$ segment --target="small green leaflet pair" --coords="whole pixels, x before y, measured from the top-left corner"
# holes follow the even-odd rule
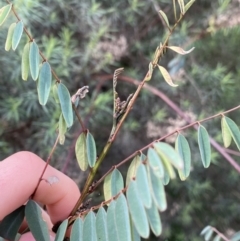
[[[88,130],[87,133],[83,132],[80,134],[76,142],[75,148],[75,152],[78,163],[81,170],[86,171],[89,165],[91,168],[95,165],[97,158],[96,146],[94,138],[90,132]]]

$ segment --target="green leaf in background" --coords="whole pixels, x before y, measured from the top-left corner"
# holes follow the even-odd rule
[[[167,83],[168,84],[173,87],[177,87],[179,85],[174,84],[170,75],[167,70],[163,67],[159,65],[158,66],[158,67],[164,79]]]
[[[29,72],[29,57],[30,43],[28,42],[24,47],[22,55],[22,64],[21,64],[22,78],[23,80],[27,80]]]
[[[58,83],[58,95],[61,107],[62,113],[68,128],[70,128],[72,126],[73,122],[73,115],[71,99],[69,92],[65,85],[64,86],[61,82],[59,85]]]
[[[46,223],[43,219],[41,210],[37,203],[32,200],[29,200],[25,208],[25,214],[26,220],[28,224],[30,230],[34,237],[37,241],[49,241],[49,235],[48,228]]]
[[[162,142],[156,142],[158,143],[154,143],[154,148],[160,156],[163,159],[167,160],[172,163],[172,165],[176,167],[178,170],[183,168],[183,161],[179,154],[180,153],[177,153],[173,147],[166,143]]]
[[[15,210],[4,218],[0,223],[0,236],[7,240],[14,241],[18,232],[19,229],[22,223],[24,218],[24,213],[25,207],[24,205]]]
[[[100,207],[97,213],[96,218],[96,226],[97,240],[99,240],[108,241],[107,224],[107,215],[105,209],[102,207]]]
[[[122,192],[117,199],[115,209],[115,219],[117,230],[118,236],[120,241],[122,240],[127,241],[131,241],[131,231],[130,220],[129,215],[127,202]]]
[[[2,25],[8,16],[11,10],[12,6],[12,4],[9,4],[5,6],[0,9],[0,26]]]
[[[80,168],[82,171],[86,171],[88,167],[87,149],[86,144],[86,136],[84,132],[82,132],[79,136],[76,142],[75,147],[75,152],[77,160],[78,163]]]
[[[83,226],[83,240],[86,241],[97,241],[96,230],[96,219],[95,215],[93,211],[90,211],[86,216],[84,219]]]
[[[152,204],[150,208],[149,209],[147,208],[145,209],[147,214],[149,223],[152,231],[155,235],[155,236],[159,236],[161,234],[162,230],[162,226],[159,212],[155,204],[154,203],[153,201]]]
[[[164,172],[164,178],[162,179],[163,185],[168,185],[170,181],[170,177],[166,169]]]
[[[127,172],[126,182],[126,186],[128,186],[130,182],[132,179],[132,178],[136,177],[136,173],[137,169],[141,162],[139,155],[138,155],[136,156],[135,156],[130,165]]]
[[[168,28],[170,28],[168,19],[165,13],[161,10],[159,10],[160,15],[161,15],[164,20],[164,21],[166,24]]]
[[[20,21],[16,24],[16,28],[15,26],[14,31],[12,39],[12,49],[15,51],[21,39],[23,31],[23,26],[24,26],[22,21]]]
[[[51,88],[52,76],[50,64],[48,62],[44,62],[41,67],[40,70],[38,84],[38,93],[39,103],[42,105],[46,105],[50,92]]]
[[[156,151],[152,148],[149,148],[147,154],[149,164],[156,176],[160,177],[158,178],[163,178],[164,176],[164,167],[160,158]]]
[[[223,116],[221,119],[221,123],[222,135],[224,146],[226,148],[228,148],[230,146],[232,139],[231,133],[226,120],[226,117]]]
[[[107,213],[107,226],[108,240],[111,241],[111,240],[118,241],[122,241],[119,238],[117,231],[117,229],[115,219],[115,213],[116,201],[112,200],[108,208]]]
[[[119,171],[118,169],[114,169],[113,173],[112,171],[111,180],[111,195],[114,196],[118,194],[124,187],[124,184],[122,175]]]
[[[12,23],[9,28],[8,31],[6,40],[5,45],[5,50],[8,51],[10,50],[12,45],[12,41],[14,30],[16,26],[16,23]]]
[[[184,136],[180,134],[179,134],[176,140],[175,147],[176,151],[178,152],[184,163],[184,166],[182,170],[178,170],[179,175],[181,180],[184,180],[189,176],[191,167],[191,155],[190,148],[188,142]]]
[[[68,219],[67,219],[63,221],[59,227],[57,232],[56,234],[55,241],[63,241],[65,236],[65,233],[67,229],[68,223]]]
[[[127,191],[127,198],[129,209],[131,216],[133,222],[136,229],[140,236],[144,238],[148,238],[150,233],[149,225],[147,219],[147,215],[143,205],[138,194],[137,185],[136,181],[132,180],[129,185]]]
[[[88,163],[90,167],[93,167],[95,164],[97,157],[96,146],[94,138],[90,132],[87,132],[86,142],[87,154]]]
[[[240,132],[238,127],[235,122],[231,119],[227,117],[225,117],[226,123],[233,139],[239,150],[240,150]]]
[[[201,159],[204,167],[207,168],[209,167],[211,160],[211,149],[209,137],[207,130],[201,125],[199,125],[198,132],[198,143],[201,156]]]
[[[62,113],[60,114],[59,123],[59,142],[62,146],[64,144],[65,138],[65,134],[67,130],[66,122],[65,121]]]
[[[33,80],[37,80],[39,73],[39,49],[35,41],[34,41],[30,43],[29,58],[30,72]]]
[[[150,188],[153,200],[157,207],[160,211],[165,211],[167,208],[167,204],[165,192],[164,187],[162,181],[162,180],[157,177],[156,176],[151,169],[151,168],[148,167],[148,173]]]
[[[136,176],[136,180],[138,192],[141,200],[142,200],[143,204],[146,208],[150,208],[151,206],[152,201],[150,189],[148,183],[148,179],[145,165],[141,163],[138,167]]]
[[[70,241],[83,241],[83,221],[82,219],[78,217],[75,221],[72,227],[70,238]]]
[[[52,86],[52,91],[53,97],[57,105],[58,104],[60,103],[58,95],[58,87],[56,83]]]

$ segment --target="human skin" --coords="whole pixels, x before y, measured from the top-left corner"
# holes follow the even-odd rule
[[[0,162],[0,189],[1,193],[0,204],[0,221],[7,215],[19,207],[27,202],[29,198],[33,193],[36,187],[43,169],[46,163],[39,157],[31,152],[23,151],[12,155]],[[75,205],[80,196],[80,192],[74,181],[59,171],[52,167],[48,166],[43,176],[43,178],[34,196],[34,200],[46,206],[47,210],[47,214],[43,212],[43,216],[47,223],[50,231],[53,224],[67,218]],[[20,241],[29,241],[34,240],[32,234],[29,233],[22,235]],[[46,180],[53,177],[58,180],[50,185]],[[49,233],[52,240],[53,238],[53,233]]]

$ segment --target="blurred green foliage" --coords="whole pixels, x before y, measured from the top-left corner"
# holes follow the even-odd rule
[[[139,0],[108,1],[58,0],[53,1],[47,0],[14,0],[14,7],[29,30],[61,80],[73,94],[81,87],[87,84],[90,88],[90,94],[81,101],[79,110],[86,124],[96,138],[98,153],[106,142],[111,129],[112,121],[112,79],[106,77],[119,67],[124,67],[126,75],[138,80],[143,78],[148,68],[148,64],[159,42],[164,40],[165,30],[157,10],[162,9],[168,16],[171,25],[175,22],[172,7],[172,1],[153,0],[149,1]],[[169,50],[161,64],[168,67],[175,83],[180,85],[176,88],[171,88],[163,80],[160,73],[156,70],[149,84],[164,93],[184,111],[196,119],[206,117],[238,105],[240,87],[238,83],[240,75],[240,57],[238,53],[240,32],[237,20],[238,1],[216,1],[198,0],[193,6],[171,39],[169,45],[178,45],[187,49],[195,46],[194,52],[186,56],[178,56]],[[185,133],[191,145],[193,168],[190,178],[186,182],[173,181],[166,187],[169,206],[166,212],[162,214],[163,234],[158,238],[152,237],[148,240],[160,240],[177,241],[188,240],[195,241],[202,240],[198,233],[208,224],[216,227],[223,232],[239,229],[240,213],[237,201],[239,197],[239,174],[217,153],[213,153],[214,164],[207,170],[203,170],[200,160],[195,131],[189,130]],[[2,159],[19,150],[29,150],[46,159],[55,140],[60,111],[51,95],[46,108],[39,105],[37,96],[36,83],[29,78],[27,82],[21,81],[20,66],[22,49],[26,42],[26,37],[22,39],[16,51],[5,52],[4,47],[8,26],[16,20],[11,16],[1,29],[0,34],[0,101],[0,158]],[[150,91],[143,90],[124,126],[115,144],[108,155],[101,171],[100,176],[113,165],[149,142],[160,137],[170,130],[169,126],[176,129],[182,125],[176,113]],[[80,174],[76,170],[76,164],[73,147],[80,130],[80,126],[76,123],[67,134],[65,145],[57,147],[52,163],[61,170],[64,166],[67,173],[76,179]],[[220,132],[220,120],[215,120],[204,124],[211,136],[221,143]],[[137,87],[119,80],[118,91],[121,98],[126,98]],[[238,111],[229,115],[238,122]],[[6,3],[1,0],[1,7]],[[233,157],[239,161],[239,157]]]

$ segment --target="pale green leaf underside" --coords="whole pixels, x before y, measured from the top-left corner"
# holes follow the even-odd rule
[[[23,80],[27,80],[29,72],[29,57],[30,43],[27,43],[24,47],[22,55],[22,66],[21,64],[22,78]]]
[[[226,120],[226,117],[222,117],[221,122],[222,136],[225,149],[226,148],[228,148],[230,146],[232,139],[231,133]]]
[[[112,171],[111,180],[111,196],[115,196],[117,194],[124,188],[124,184],[122,174],[118,171],[120,170],[114,169],[113,173]]]
[[[12,41],[14,30],[16,26],[16,23],[12,23],[9,28],[8,31],[6,40],[5,45],[5,50],[8,51],[10,50],[12,45]]]
[[[67,220],[64,220],[59,227],[58,230],[56,234],[55,241],[63,241],[64,237],[65,237],[65,233],[67,229],[68,222],[68,218]]]
[[[65,138],[65,134],[67,130],[67,126],[62,113],[60,114],[59,123],[59,142],[62,146],[64,144]]]
[[[12,4],[9,4],[5,6],[0,9],[0,26],[2,25],[8,16],[11,10],[12,6]]]
[[[16,24],[16,28],[15,26],[14,31],[12,39],[12,49],[15,51],[21,39],[23,31],[23,23],[24,22],[20,21]]]
[[[164,176],[164,167],[160,158],[156,151],[152,148],[149,148],[147,154],[149,164],[156,176],[160,177],[158,178],[163,178]]]
[[[30,43],[29,58],[30,72],[33,80],[37,80],[39,73],[39,50],[37,45],[35,41],[34,41]]]
[[[94,166],[96,161],[97,155],[96,150],[96,146],[94,138],[90,132],[87,133],[86,142],[87,153],[88,163],[90,167],[93,167]]]
[[[117,229],[115,219],[115,213],[116,201],[112,200],[110,204],[107,211],[107,224],[108,240],[110,241],[114,240],[115,241],[122,241],[119,238],[117,231]]]
[[[79,136],[76,142],[75,147],[75,152],[77,160],[78,163],[81,170],[86,171],[88,167],[87,151],[86,144],[86,136],[84,132],[82,132]]]
[[[96,219],[95,215],[93,211],[90,211],[86,216],[83,223],[83,240],[86,241],[97,241],[96,230]]]
[[[78,217],[75,221],[72,227],[70,238],[70,241],[83,241],[83,221],[82,219]]]
[[[140,156],[138,155],[136,156],[135,156],[130,165],[127,172],[126,182],[126,186],[128,186],[130,182],[132,179],[132,178],[136,177],[136,174],[137,168],[140,164],[141,163]]]
[[[107,226],[107,215],[105,209],[102,207],[100,207],[97,213],[96,218],[96,226],[97,240],[101,240],[108,241]]]

